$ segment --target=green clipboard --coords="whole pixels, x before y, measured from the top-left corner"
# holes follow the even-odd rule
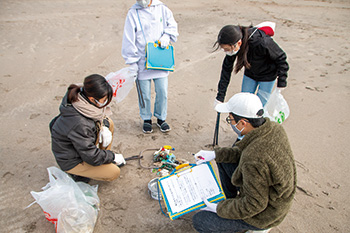
[[[205,205],[201,198],[205,198],[212,202],[218,202],[226,198],[216,174],[210,161],[199,165],[191,164],[182,165],[178,166],[172,174],[162,177],[158,181],[158,185],[164,200],[170,220],[173,220],[183,215],[204,207]]]

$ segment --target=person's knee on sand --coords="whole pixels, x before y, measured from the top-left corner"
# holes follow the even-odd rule
[[[106,164],[98,166],[92,166],[84,162],[83,163],[78,165],[72,169],[68,171],[67,172],[67,173],[79,176],[85,177],[96,180],[107,181],[112,181],[120,177],[120,169],[117,165],[113,164]]]
[[[116,167],[115,165],[116,169],[109,173],[107,175],[104,180],[107,181],[111,181],[115,180],[120,177],[120,169],[117,165]]]

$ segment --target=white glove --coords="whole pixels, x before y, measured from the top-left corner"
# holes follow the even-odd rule
[[[277,90],[280,94],[282,90],[283,90],[285,89],[281,87],[277,87]]]
[[[130,64],[128,72],[134,77],[137,77],[138,73],[138,67],[137,63],[134,63]]]
[[[207,206],[203,208],[200,210],[204,210],[209,211],[215,213],[217,213],[217,204],[215,203],[211,203],[207,201],[209,200],[204,199],[203,200],[206,205]]]
[[[213,106],[214,104],[214,110],[215,108],[218,104],[224,103],[220,101],[219,101],[215,98],[214,102]]]
[[[170,42],[170,37],[169,35],[164,33],[163,35],[159,40],[161,48],[164,48],[168,46]]]
[[[112,134],[110,130],[105,126],[104,125],[101,129],[101,130],[99,134],[99,143],[102,143],[102,146],[105,147],[106,147],[111,143],[112,139]]]
[[[215,151],[200,150],[199,152],[194,155],[196,162],[197,165],[205,162],[210,161],[214,159],[215,159],[216,155],[215,157]]]
[[[115,159],[113,160],[117,163],[115,164],[119,166],[121,165],[125,165],[126,163],[126,162],[122,154],[115,154]]]

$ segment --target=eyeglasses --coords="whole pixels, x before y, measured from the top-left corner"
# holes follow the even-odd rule
[[[231,123],[235,120],[233,119],[231,119],[229,115],[226,119],[226,122],[229,124],[233,124]]]
[[[236,124],[240,121],[246,122],[248,123],[250,122],[244,119],[237,120],[239,121],[237,123],[235,120],[230,118],[230,117],[229,115],[226,119],[226,122],[229,124],[231,124],[235,121],[236,123]]]

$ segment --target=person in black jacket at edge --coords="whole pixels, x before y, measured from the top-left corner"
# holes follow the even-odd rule
[[[289,67],[286,54],[271,37],[274,35],[274,28],[275,24],[271,22],[265,22],[253,27],[247,27],[236,25],[225,25],[220,31],[216,42],[214,45],[215,50],[222,49],[226,54],[225,58],[223,62],[220,80],[218,86],[217,96],[214,102],[214,107],[219,103],[223,103],[231,77],[233,69],[236,74],[244,67],[244,73],[242,83],[241,92],[247,92],[255,94],[256,90],[259,98],[264,106],[268,100],[273,89],[276,80],[277,78],[277,88],[285,88],[287,84],[287,74]],[[237,58],[237,60],[234,68],[234,63]]]
[[[52,143],[52,151],[58,164],[61,169],[71,175],[75,181],[89,182],[90,179],[108,181],[112,181],[120,176],[120,167],[126,163],[122,154],[116,154],[110,150],[112,143],[114,128],[114,123],[107,115],[111,115],[111,110],[107,105],[111,102],[113,94],[112,88],[103,76],[96,74],[85,77],[83,85],[70,84],[59,108],[60,114],[53,119],[50,123],[50,128]]]

